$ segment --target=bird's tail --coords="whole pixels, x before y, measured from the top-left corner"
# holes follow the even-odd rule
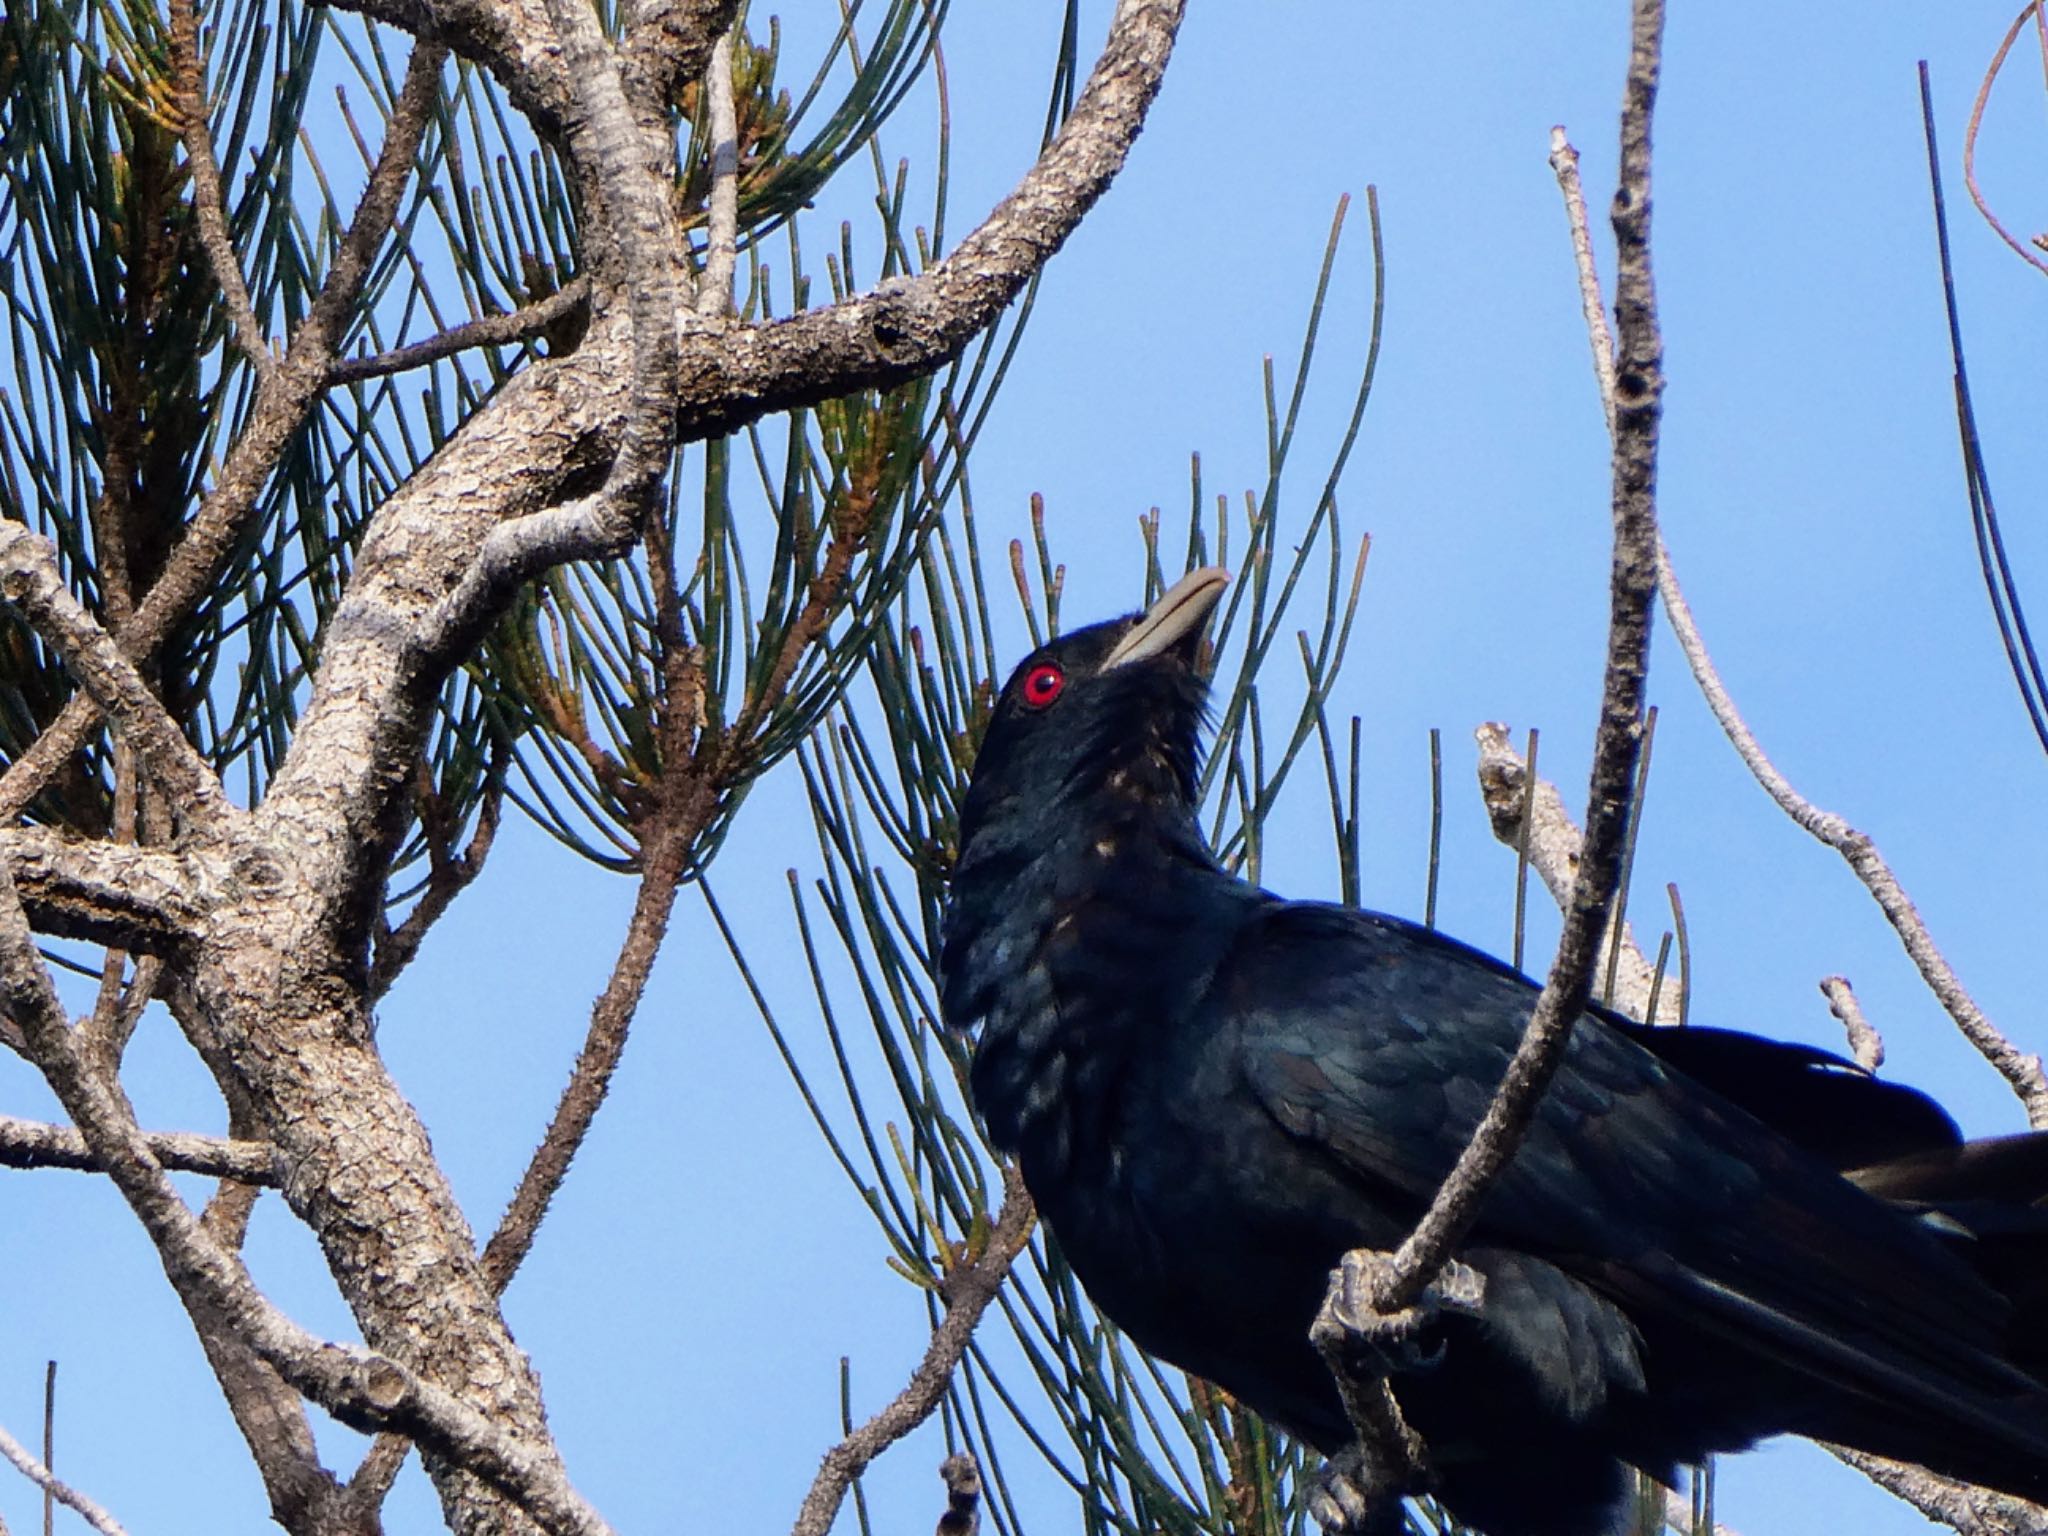
[[[1929,1149],[1847,1172],[1850,1181],[1914,1216],[1952,1241],[1954,1251],[2012,1306],[2004,1351],[2007,1360],[2048,1386],[2048,1131],[2038,1131]]]

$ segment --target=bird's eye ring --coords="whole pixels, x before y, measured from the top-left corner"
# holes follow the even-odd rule
[[[1024,678],[1021,691],[1023,700],[1028,707],[1038,710],[1046,709],[1059,698],[1065,687],[1065,672],[1056,664],[1048,662],[1033,667]]]

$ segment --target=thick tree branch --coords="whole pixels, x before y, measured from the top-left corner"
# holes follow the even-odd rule
[[[1184,10],[1184,0],[1119,0],[1108,39],[1071,114],[1052,143],[1011,194],[946,258],[919,277],[896,279],[845,303],[762,325],[694,333],[680,342],[680,435],[685,442],[716,436],[774,412],[838,397],[863,388],[889,388],[926,374],[946,362],[1001,313],[1079,224],[1121,167],[1160,85]]]
[[[2041,1536],[2048,1531],[2048,1509],[2005,1494],[1957,1482],[1920,1468],[1838,1445],[1823,1445],[1828,1452],[1930,1518],[1968,1536]]]
[[[163,952],[189,939],[203,918],[210,889],[222,875],[207,859],[156,848],[69,838],[47,827],[26,825],[0,830],[0,852],[39,931],[150,952]]]
[[[0,998],[21,1028],[53,1091],[154,1242],[168,1274],[183,1296],[197,1299],[290,1384],[343,1422],[367,1432],[394,1427],[512,1498],[553,1536],[608,1536],[608,1528],[571,1487],[550,1447],[531,1445],[502,1429],[480,1412],[388,1357],[322,1341],[292,1322],[263,1298],[237,1259],[223,1249],[180,1199],[120,1095],[93,1073],[78,1046],[33,942],[11,879],[0,868]]]
[[[644,400],[634,359],[646,326],[595,300],[591,331],[575,355],[524,372],[379,510],[360,553],[350,592],[332,625],[312,699],[260,814],[322,870],[320,881],[337,903],[357,910],[393,830],[390,787],[400,764],[411,760],[435,688],[462,649],[495,614],[512,587],[555,560],[589,552],[617,531],[611,498],[636,480],[607,472],[635,447],[627,431]],[[762,327],[722,326],[683,334],[674,396],[678,428],[691,439],[723,431],[778,410],[919,376],[942,364],[992,320],[1073,229],[1122,163],[1161,78],[1182,8],[1178,0],[1123,0],[1092,78],[1060,134],[1013,194],[948,258],[922,277],[889,284],[849,303]],[[604,498],[556,504],[565,487],[604,472]]]
[[[663,111],[684,83],[703,77],[718,41],[733,27],[740,8],[739,0],[630,0],[623,8],[626,89],[637,115]]]
[[[417,39],[417,46],[454,53],[486,68],[505,90],[512,105],[530,118],[544,137],[554,137],[571,112],[572,85],[544,10],[528,0],[339,0],[336,7],[387,24]]]

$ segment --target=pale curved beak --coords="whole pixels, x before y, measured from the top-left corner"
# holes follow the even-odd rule
[[[1191,649],[1210,617],[1232,575],[1219,565],[1194,569],[1168,588],[1119,640],[1102,664],[1102,671],[1154,657],[1185,641]]]

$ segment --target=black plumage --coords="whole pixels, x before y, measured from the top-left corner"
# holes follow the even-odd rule
[[[1222,871],[1200,833],[1193,804],[1206,696],[1195,653],[1225,574],[1193,572],[1148,612],[1058,638],[1022,662],[996,703],[965,801],[940,967],[947,1022],[980,1031],[971,1089],[994,1143],[1015,1158],[1061,1249],[1100,1310],[1152,1353],[1214,1382],[1332,1455],[1351,1439],[1335,1389],[1306,1336],[1332,1267],[1349,1248],[1393,1248],[1424,1209],[1485,1108],[1534,1005],[1535,984],[1484,954],[1394,917],[1273,896]],[[1677,1465],[1787,1431],[1838,1441],[2034,1499],[2048,1499],[2048,1134],[1967,1145],[1933,1101],[1816,1051],[1725,1031],[1647,1028],[1599,1010],[1584,1016],[1525,1142],[1488,1197],[1460,1256],[1487,1280],[1479,1314],[1443,1316],[1441,1362],[1392,1381],[1453,1513],[1495,1536],[1581,1536],[1613,1527],[1629,1463],[1670,1480]]]

